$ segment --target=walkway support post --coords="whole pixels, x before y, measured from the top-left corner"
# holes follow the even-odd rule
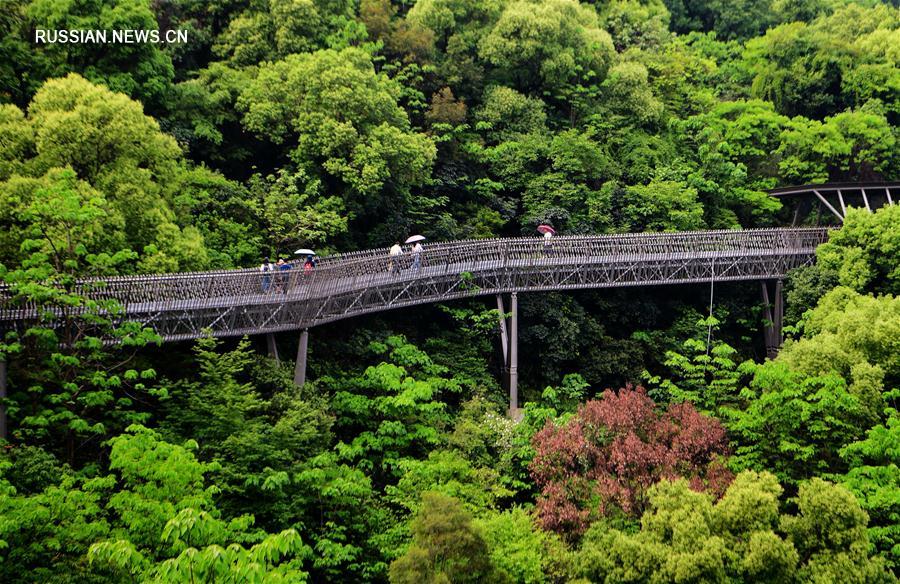
[[[774,311],[774,318],[775,340],[779,349],[784,341],[782,329],[783,325],[784,306],[783,297],[783,281],[779,279],[776,281],[775,288]]]
[[[7,414],[6,409],[5,402],[7,395],[7,363],[5,355],[0,354],[0,440],[4,440],[8,438]]]
[[[508,336],[506,322],[506,315],[502,295],[498,294],[496,297],[497,305],[499,313],[499,323],[501,339],[501,346],[503,362],[503,366],[505,369],[508,365],[509,352],[508,345]]]
[[[308,329],[303,329],[300,335],[297,357],[295,364],[294,381],[295,385],[301,387],[305,384],[307,356],[308,340],[309,334]]]
[[[517,334],[518,330],[517,305],[517,292],[511,292],[510,309],[511,313],[510,320],[509,345],[509,377],[510,417],[515,418],[518,410],[518,395],[517,378],[518,374],[517,369],[518,357]]]
[[[273,333],[267,333],[266,336],[267,347],[267,351],[268,357],[273,359],[277,362],[280,363],[275,337]]]
[[[783,323],[783,312],[784,308],[783,297],[783,282],[779,280],[775,282],[774,295],[774,304],[770,299],[767,281],[760,281],[761,286],[763,305],[763,316],[765,320],[764,331],[764,338],[766,349],[767,358],[775,358],[783,342],[783,335],[782,331]]]

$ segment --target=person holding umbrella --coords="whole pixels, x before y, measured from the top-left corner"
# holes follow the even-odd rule
[[[307,255],[305,262],[303,266],[304,274],[306,275],[310,275],[314,269],[316,264],[315,255]]]
[[[423,249],[421,242],[427,239],[423,236],[419,235],[413,235],[404,242],[407,244],[414,244],[411,250],[412,256],[412,262],[410,269],[416,272],[419,271],[421,264],[421,256]]]
[[[316,252],[310,249],[302,248],[304,249],[299,249],[294,252],[297,255],[305,255],[306,257],[303,267],[303,277],[310,277],[317,263],[316,256]]]
[[[551,248],[551,240],[554,234],[555,234],[555,230],[551,226],[544,224],[537,226],[538,232],[542,233],[544,238],[544,243],[543,254],[546,256],[550,254]]]

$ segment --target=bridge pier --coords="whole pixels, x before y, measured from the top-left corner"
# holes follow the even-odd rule
[[[770,300],[767,281],[761,281],[761,288],[765,321],[764,330],[764,337],[766,348],[767,357],[772,359],[776,357],[780,348],[783,343],[783,331],[782,333],[784,307],[783,296],[783,284],[782,280],[776,280],[774,288],[774,305]]]
[[[511,418],[518,419],[518,374],[517,370],[518,356],[518,351],[517,334],[518,330],[517,303],[517,292],[511,292],[510,309],[509,353],[509,395],[510,403],[509,414]]]
[[[506,314],[502,295],[498,294],[496,297],[497,305],[499,313],[499,323],[501,338],[501,346],[503,362],[504,373],[508,367],[508,361],[509,357],[508,348],[508,337],[506,321]]]
[[[501,345],[503,356],[503,372],[507,382],[509,393],[509,416],[514,419],[519,417],[518,396],[518,345],[517,340],[518,325],[517,292],[512,292],[510,300],[509,324],[507,318],[502,295],[496,297],[500,318]]]
[[[301,387],[305,384],[306,374],[307,354],[309,333],[307,329],[303,329],[300,335],[297,356],[295,364],[294,381],[295,385]]]
[[[266,333],[267,350],[267,354],[269,358],[273,359],[280,364],[276,341],[273,333]]]

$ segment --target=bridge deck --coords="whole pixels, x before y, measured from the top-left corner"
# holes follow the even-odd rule
[[[827,228],[785,228],[774,229],[557,237],[547,246],[541,237],[459,241],[426,245],[421,258],[421,269],[413,270],[409,254],[402,257],[400,273],[389,272],[387,249],[371,250],[324,258],[312,274],[303,274],[299,267],[285,272],[263,272],[253,269],[80,280],[75,290],[97,300],[113,299],[121,305],[125,318],[152,326],[167,340],[184,340],[199,337],[206,328],[218,337],[301,329],[362,314],[465,297],[519,291],[539,291],[783,278],[787,270],[812,263],[816,246],[828,238]],[[0,329],[20,328],[37,318],[38,306],[17,301],[14,289],[0,289]],[[64,309],[51,307],[50,312],[62,318]]]

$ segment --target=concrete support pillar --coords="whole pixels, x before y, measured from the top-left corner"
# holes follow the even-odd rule
[[[267,350],[268,357],[273,359],[277,362],[280,363],[275,337],[273,333],[266,334]]]
[[[501,338],[501,346],[504,369],[508,366],[509,349],[508,348],[508,337],[506,321],[506,315],[502,295],[498,294],[496,297],[497,305],[499,313],[499,322]]]
[[[517,292],[511,293],[510,309],[511,313],[510,320],[509,343],[509,381],[510,417],[516,417],[518,409],[517,365],[518,361],[518,351],[517,334],[518,330],[517,301]]]
[[[303,329],[300,335],[297,357],[295,364],[294,383],[298,386],[302,387],[305,383],[306,375],[307,353],[309,332],[308,329]]]
[[[780,280],[776,282],[774,292],[774,306],[770,299],[768,285],[765,281],[761,281],[761,286],[763,305],[763,315],[766,322],[764,329],[764,338],[766,349],[767,357],[772,358],[776,357],[780,348],[783,343],[783,335],[782,331],[783,321],[783,282]]]
[[[0,354],[0,439],[4,440],[8,438],[8,431],[6,407],[5,402],[7,395],[7,363],[5,355]]]
[[[778,348],[780,348],[784,341],[782,329],[783,327],[784,305],[783,298],[783,284],[782,280],[777,280],[775,287],[774,312],[774,320],[775,338]]]

